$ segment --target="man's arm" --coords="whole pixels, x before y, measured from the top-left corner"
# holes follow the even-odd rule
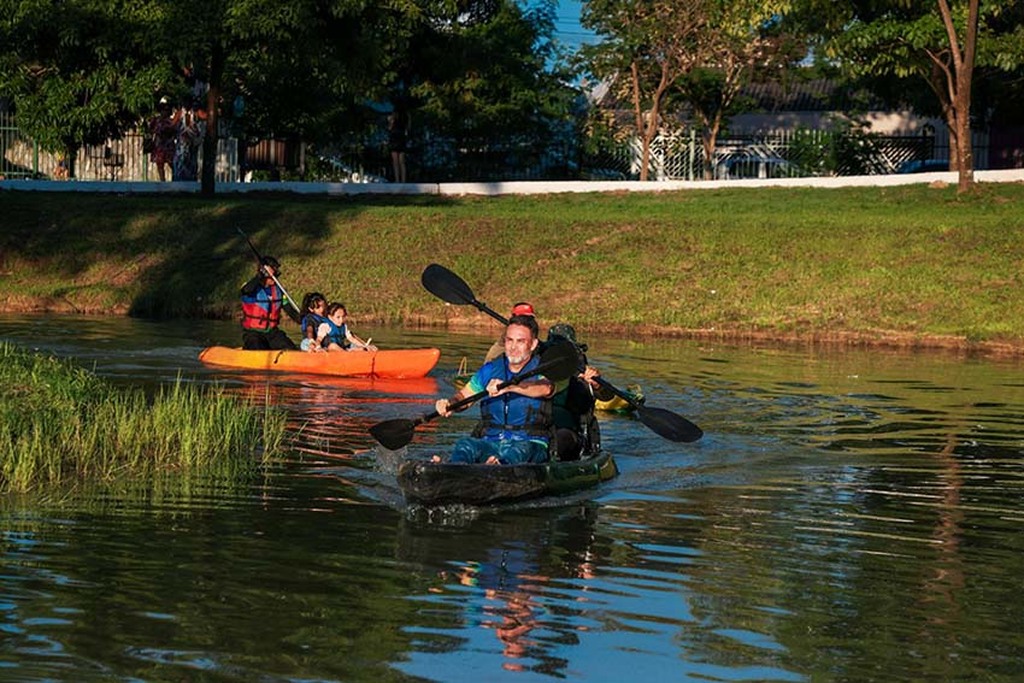
[[[460,412],[470,406],[462,406],[454,411],[450,410],[449,406],[470,396],[473,392],[469,391],[469,383],[462,388],[456,391],[451,398],[447,399],[443,398],[436,401],[435,405],[435,409],[438,414],[444,417],[448,417],[454,412]]]
[[[549,380],[543,377],[539,377],[530,380],[526,380],[519,383],[511,385],[500,390],[497,386],[501,384],[501,380],[496,378],[491,380],[487,387],[488,393],[492,396],[498,396],[507,393],[517,393],[532,398],[546,399],[551,397],[555,392],[555,385]]]
[[[600,383],[597,379],[601,373],[594,367],[587,365],[581,377],[590,385],[593,392],[594,397],[602,401],[608,401],[615,397],[615,393],[605,385]]]
[[[262,285],[263,277],[259,272],[242,286],[240,291],[242,296],[253,296],[258,292]]]

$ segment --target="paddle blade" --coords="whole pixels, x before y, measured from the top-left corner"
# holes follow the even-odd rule
[[[699,440],[703,435],[703,431],[695,424],[677,414],[665,409],[643,406],[638,406],[637,415],[641,422],[662,437],[675,442],[683,442],[687,443]]]
[[[421,275],[421,283],[430,293],[446,302],[457,305],[473,304],[476,299],[469,285],[455,273],[438,264],[429,264]]]
[[[405,446],[412,440],[417,422],[407,419],[398,418],[381,422],[372,426],[369,431],[375,440],[388,450],[397,450]]]
[[[554,382],[565,380],[581,372],[583,367],[582,359],[578,349],[572,342],[566,340],[553,343],[546,346],[540,357],[540,364],[537,369],[548,379]]]

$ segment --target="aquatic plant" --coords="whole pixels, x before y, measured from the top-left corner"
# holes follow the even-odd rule
[[[218,386],[200,387],[180,380],[148,397],[140,388],[115,386],[71,362],[26,351],[6,343],[0,344],[0,493],[29,491],[66,484],[84,477],[102,480],[143,477],[171,471],[215,470],[226,473],[252,471],[283,447],[286,415],[274,409],[247,404]]]

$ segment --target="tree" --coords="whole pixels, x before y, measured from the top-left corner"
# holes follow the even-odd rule
[[[420,13],[414,2],[382,4],[350,0],[282,0],[272,3],[243,0],[0,0],[0,10],[6,18],[0,27],[0,94],[14,100],[20,126],[48,151],[73,153],[79,146],[118,137],[148,115],[162,93],[176,100],[189,89],[186,80],[194,77],[206,84],[205,103],[207,127],[203,150],[204,160],[216,160],[220,116],[239,93],[246,98],[245,132],[326,135],[340,121],[339,112],[357,110],[359,102],[382,91],[394,50],[394,40],[408,16]],[[215,163],[203,163],[203,194],[213,194]]]
[[[780,30],[781,19],[791,6],[790,0],[710,0],[706,3],[707,20],[695,45],[698,51],[693,57],[698,67],[678,78],[674,86],[700,126],[705,164],[704,170],[705,178],[711,179],[714,170],[713,161],[718,134],[738,95],[755,73],[786,67],[803,55],[792,51],[794,45]]]
[[[6,17],[0,28],[0,95],[13,100],[19,126],[46,151],[66,155],[70,176],[75,176],[74,161],[79,147],[118,137],[154,106],[153,93],[170,75],[167,64],[153,57],[152,38],[159,30],[157,0],[0,0],[0,15]]]
[[[1018,67],[1024,58],[1021,36],[1020,3],[1015,0],[989,0],[982,6],[979,0],[909,0],[879,3],[872,0],[857,0],[837,3],[830,0],[801,0],[804,21],[813,24],[822,39],[821,49],[853,78],[887,74],[900,78],[922,78],[935,97],[950,132],[951,165],[959,174],[958,190],[964,192],[973,185],[973,169],[971,127],[972,89],[976,64],[1008,70]]]
[[[581,22],[583,26],[596,32],[601,42],[581,48],[581,56],[589,73],[608,84],[614,97],[619,101],[630,101],[633,112],[632,128],[640,138],[642,147],[640,181],[648,180],[651,144],[660,129],[666,93],[677,80],[689,73],[698,65],[699,41],[708,26],[708,9],[705,0],[588,0],[584,5]]]
[[[551,0],[533,3],[527,8],[515,0],[465,0],[455,3],[425,3],[422,19],[411,34],[392,88],[392,98],[400,106],[415,109],[413,120],[418,131],[431,130],[434,138],[449,141],[452,149],[497,159],[500,166],[530,163],[522,158],[511,159],[521,153],[538,154],[552,148],[561,133],[571,125],[573,102],[577,95],[553,54],[554,13],[556,4]]]
[[[351,0],[284,0],[270,4],[251,0],[179,0],[165,5],[169,18],[163,43],[180,70],[189,66],[207,85],[206,101],[207,127],[203,150],[204,159],[215,159],[221,108],[241,94],[245,99],[245,117],[239,132],[288,134],[298,137],[328,135],[340,111],[356,109],[360,101],[381,93],[392,58],[395,34],[405,20],[405,13],[418,14],[418,8],[412,3],[377,4]],[[203,163],[202,192],[208,195],[214,192],[214,163]]]
[[[959,17],[959,22],[955,22],[948,0],[938,0],[942,23],[947,35],[949,50],[945,55],[925,50],[933,68],[933,77],[929,84],[939,81],[946,87],[939,96],[952,132],[951,139],[954,145],[953,153],[959,173],[958,190],[962,192],[968,190],[973,183],[972,139],[970,117],[972,97],[972,83],[977,50],[980,0],[968,0],[966,21]],[[936,85],[937,95],[940,88]]]
[[[58,151],[118,136],[147,117],[162,94],[178,102],[198,80],[207,122],[203,154],[202,191],[212,195],[221,118],[236,113],[232,103],[244,101],[244,115],[230,120],[233,134],[251,137],[284,136],[311,141],[332,141],[351,131],[380,123],[371,106],[397,92],[421,105],[436,130],[465,139],[477,136],[543,140],[568,119],[574,92],[549,64],[555,0],[545,0],[525,11],[516,0],[400,0],[384,3],[345,0],[0,0],[0,95],[13,98],[21,125],[48,149]]]

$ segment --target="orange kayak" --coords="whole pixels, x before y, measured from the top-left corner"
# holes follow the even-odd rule
[[[438,362],[440,350],[436,348],[315,353],[286,350],[264,351],[215,346],[204,349],[199,356],[199,360],[207,364],[234,368],[356,377],[413,378],[424,377]]]

